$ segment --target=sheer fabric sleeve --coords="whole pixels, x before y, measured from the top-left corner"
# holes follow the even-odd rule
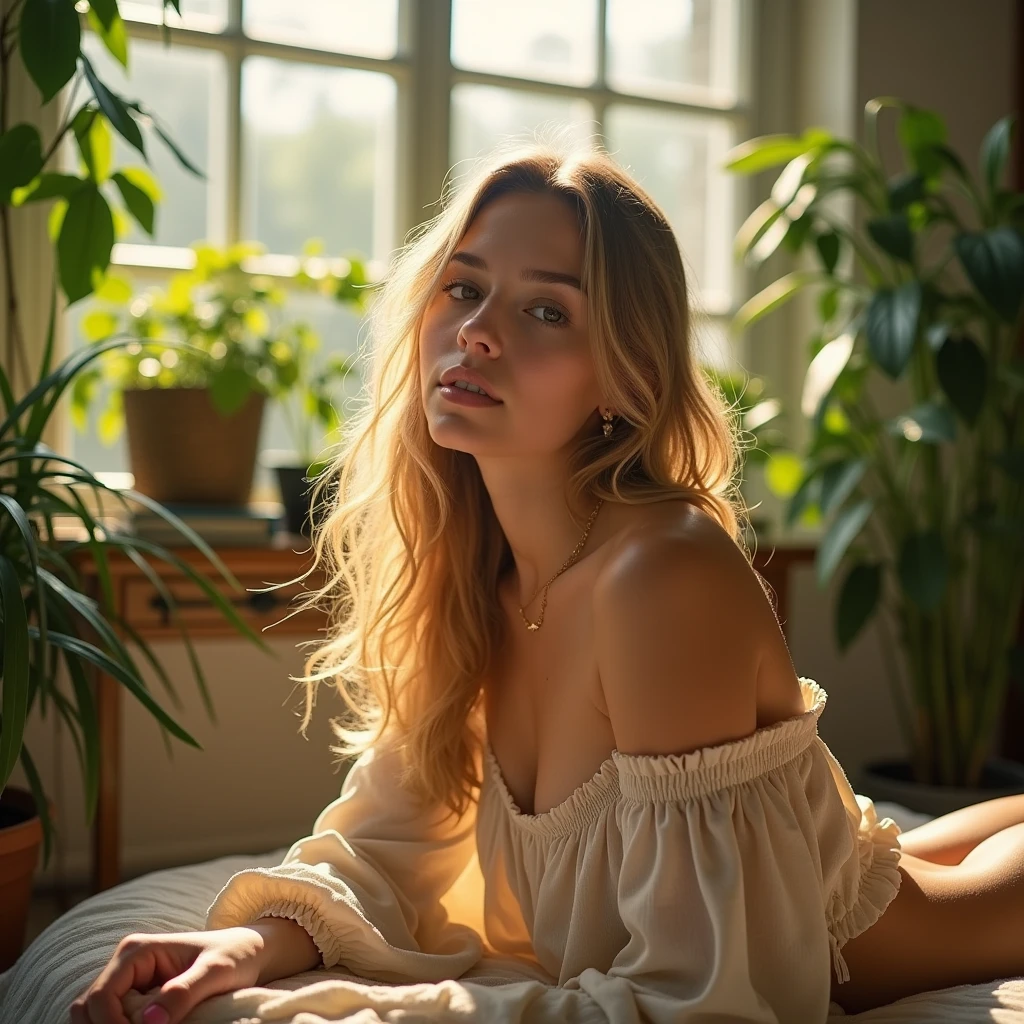
[[[320,952],[324,968],[340,965],[360,976],[388,982],[425,982],[458,977],[481,958],[482,944],[477,930],[449,919],[442,900],[475,854],[476,802],[457,822],[442,808],[425,808],[397,784],[401,752],[384,738],[354,761],[342,785],[341,794],[317,816],[312,834],[294,843],[279,866],[245,869],[231,876],[208,909],[205,927],[209,930],[252,923],[264,916],[290,917],[306,928]]]

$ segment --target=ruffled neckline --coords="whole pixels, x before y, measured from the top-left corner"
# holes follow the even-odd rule
[[[680,754],[650,755],[624,754],[615,748],[592,776],[576,788],[570,796],[547,811],[531,814],[522,811],[513,798],[487,736],[483,744],[484,760],[495,789],[513,827],[530,834],[557,836],[579,832],[621,797],[637,800],[694,799],[718,789],[760,776],[799,755],[817,736],[817,725],[828,695],[812,678],[798,677],[805,704],[805,712],[763,727],[746,737]]]

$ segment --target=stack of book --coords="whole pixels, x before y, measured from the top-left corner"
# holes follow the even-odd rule
[[[256,546],[270,543],[275,534],[284,531],[283,506],[277,502],[251,502],[243,506],[204,505],[163,503],[163,507],[180,519],[211,546]],[[132,513],[128,526],[129,531],[142,539],[164,546],[191,546],[191,542],[178,529],[156,513],[146,508],[139,508]]]

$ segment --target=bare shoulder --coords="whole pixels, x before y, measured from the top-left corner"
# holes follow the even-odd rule
[[[594,580],[593,603],[598,669],[617,748],[624,753],[681,753],[747,736],[757,727],[757,673],[777,627],[770,604],[743,552],[713,517],[688,502],[666,502],[624,531]]]

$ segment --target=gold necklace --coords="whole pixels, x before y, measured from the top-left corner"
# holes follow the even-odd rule
[[[531,622],[525,615],[524,606],[519,606],[520,613],[528,630],[533,631],[538,630],[542,624],[547,601],[547,591],[551,584],[556,578],[576,561],[583,547],[595,519],[604,501],[602,497],[589,518],[582,536],[568,559],[543,587],[544,594],[539,619],[535,622]],[[531,603],[537,597],[536,592],[527,603]]]

